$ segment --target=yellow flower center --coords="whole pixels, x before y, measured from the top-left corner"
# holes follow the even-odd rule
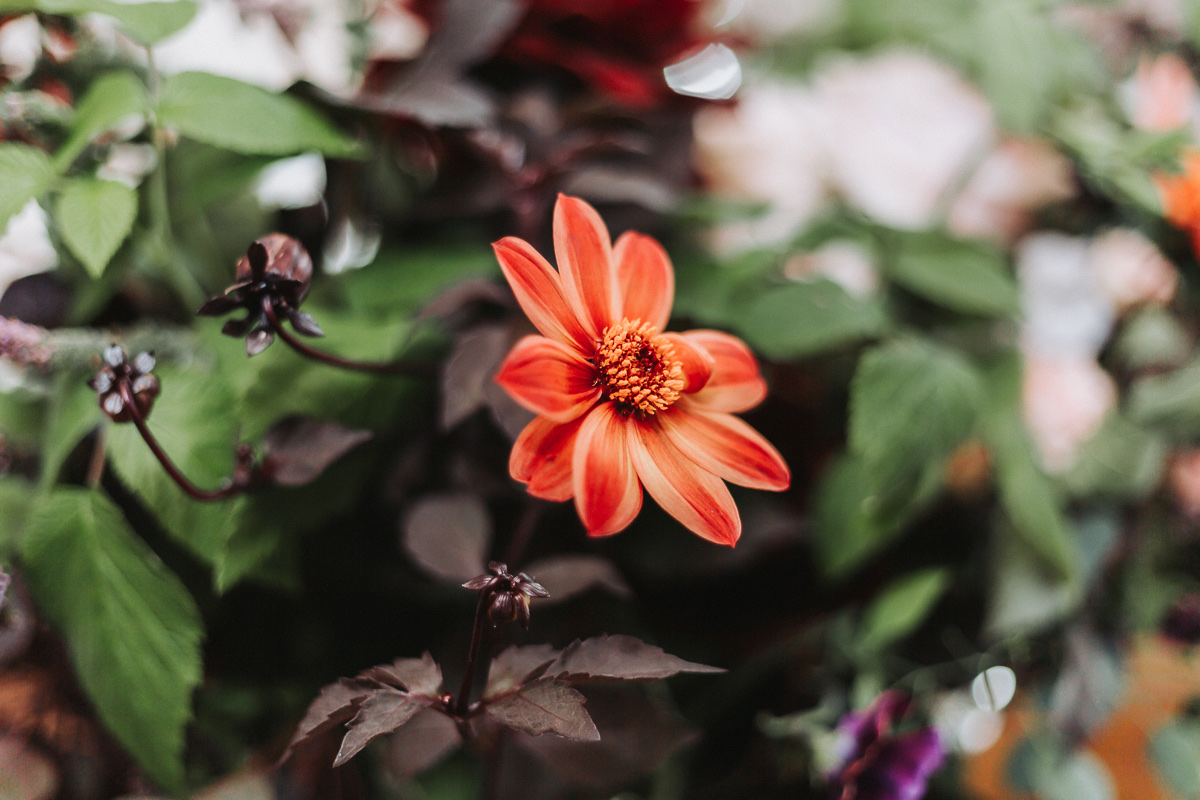
[[[599,381],[608,399],[616,403],[627,413],[638,412],[652,415],[671,406],[679,397],[684,385],[682,366],[670,341],[659,335],[655,326],[636,320],[626,319],[605,329],[603,339],[597,350],[595,361],[599,374]]]

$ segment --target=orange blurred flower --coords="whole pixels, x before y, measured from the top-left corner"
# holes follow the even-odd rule
[[[1194,251],[1200,254],[1200,151],[1188,150],[1182,158],[1183,171],[1177,174],[1159,174],[1154,177],[1158,187],[1167,219],[1173,224],[1189,233],[1191,237]]]
[[[539,415],[517,438],[510,459],[510,473],[535,496],[560,501],[572,498],[590,536],[610,535],[627,528],[642,507],[642,486],[669,513],[702,538],[732,546],[740,536],[742,522],[724,481],[760,489],[783,490],[791,483],[789,469],[771,443],[733,414],[755,407],[767,393],[755,359],[744,343],[729,334],[708,330],[662,334],[673,303],[674,275],[667,253],[652,237],[627,231],[613,245],[598,213],[583,200],[560,195],[554,211],[553,235],[558,271],[525,241],[509,236],[493,244],[496,255],[516,298],[541,335],[529,335],[513,346],[495,379],[518,402]]]

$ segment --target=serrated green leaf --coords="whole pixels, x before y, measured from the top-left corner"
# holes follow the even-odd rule
[[[182,584],[130,530],[120,510],[102,493],[75,488],[59,488],[43,496],[34,510],[23,550],[25,571],[39,605],[64,633],[77,677],[107,727],[153,778],[175,794],[182,793],[185,782],[182,761],[184,727],[191,716],[191,692],[200,681],[202,625],[196,605]]]
[[[848,449],[862,458],[867,475],[885,498],[909,493],[928,466],[937,465],[971,432],[982,400],[983,386],[979,372],[957,351],[916,339],[899,339],[872,349],[862,355],[852,381],[848,433]]]
[[[1100,429],[1079,450],[1076,463],[1063,478],[1064,484],[1071,493],[1078,496],[1099,494],[1128,498],[1144,498],[1156,489],[1164,471],[1167,446],[1162,436],[1148,431],[1116,414],[1108,418]]]
[[[86,268],[93,278],[100,278],[106,266],[130,232],[137,215],[137,193],[125,184],[115,181],[81,177],[70,179],[58,197],[54,207],[54,215],[59,232],[67,246]]]
[[[1200,361],[1193,361],[1185,367],[1170,373],[1143,378],[1134,383],[1129,392],[1127,406],[1130,419],[1137,423],[1169,430],[1177,433],[1190,434],[1200,432]]]
[[[890,583],[868,608],[864,614],[858,637],[859,646],[868,651],[877,651],[910,634],[919,627],[949,584],[949,571],[943,568],[932,568],[908,575]]]
[[[136,76],[126,71],[114,71],[103,75],[94,81],[76,107],[68,138],[54,156],[55,168],[64,172],[93,139],[130,117],[147,114],[148,104],[145,88]]]
[[[151,432],[180,470],[197,486],[207,490],[219,487],[232,474],[236,441],[235,399],[219,373],[208,373],[195,367],[185,370],[167,365],[156,370],[162,390],[147,420]],[[123,482],[146,504],[167,533],[209,563],[216,563],[245,497],[213,502],[198,502],[188,497],[167,475],[132,424],[111,425],[108,430],[108,458]]]
[[[840,285],[825,279],[785,285],[765,291],[739,313],[737,323],[739,331],[751,346],[771,358],[784,359],[802,358],[846,344],[879,335],[886,327],[887,319],[877,299],[861,299],[850,296]]]
[[[37,493],[33,482],[11,475],[2,475],[0,479],[0,556],[6,561],[18,549],[23,541],[27,518],[32,509]]]
[[[1175,721],[1159,729],[1148,742],[1147,751],[1160,776],[1176,796],[1184,800],[1195,800],[1200,797],[1200,727],[1195,722]]]
[[[0,235],[11,217],[23,209],[29,200],[38,198],[50,188],[56,176],[50,157],[43,151],[30,145],[0,142],[0,185],[5,189],[0,194]]]
[[[45,13],[63,15],[80,15],[90,13],[99,13],[113,17],[133,38],[146,45],[151,45],[182,29],[195,15],[198,7],[194,0],[174,0],[159,2],[126,3],[109,0],[8,0],[0,3],[0,11],[8,12],[25,11],[40,11]]]
[[[1125,323],[1115,344],[1114,350],[1124,364],[1133,369],[1142,369],[1152,367],[1177,367],[1185,363],[1190,352],[1189,336],[1176,318],[1164,309],[1151,307],[1138,311]]]
[[[893,260],[886,266],[888,278],[916,294],[945,307],[959,312],[989,316],[1006,316],[1015,314],[1019,307],[1017,286],[1000,251],[984,244],[959,241],[942,236],[925,234],[904,237]]]
[[[60,374],[56,379],[43,431],[39,485],[44,488],[54,483],[65,460],[78,443],[104,419],[94,390],[87,386],[85,374],[67,370]]]
[[[198,141],[247,154],[287,155],[316,150],[335,157],[351,157],[357,154],[359,147],[319,114],[298,100],[229,78],[200,72],[184,72],[165,80],[157,109],[158,124]]]

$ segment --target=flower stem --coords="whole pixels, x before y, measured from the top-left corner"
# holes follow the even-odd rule
[[[130,413],[131,418],[145,442],[169,476],[187,494],[197,501],[214,501],[228,498],[243,492],[245,487],[230,479],[219,489],[208,491],[199,488],[188,479],[172,461],[159,444],[151,432],[136,403],[132,390],[126,381],[121,381],[118,385],[120,395]]]
[[[491,588],[485,588],[480,591],[476,610],[472,636],[462,682],[453,709],[454,714],[460,718],[464,718],[470,709],[470,696],[483,644],[485,630],[490,624],[487,619],[487,612],[492,595]]]
[[[275,311],[272,301],[268,298],[263,299],[263,311],[272,330],[288,345],[303,356],[325,364],[345,369],[380,374],[433,375],[433,367],[429,364],[403,361],[385,362],[363,362],[344,358],[314,348],[304,343],[285,328]]]

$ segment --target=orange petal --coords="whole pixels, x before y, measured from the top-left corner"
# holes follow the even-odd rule
[[[572,459],[575,443],[582,419],[564,424],[557,424],[543,417],[537,417],[525,427],[514,443],[509,462],[510,475],[516,480],[526,483],[528,492],[535,496],[550,500],[563,501],[570,499],[573,493],[572,468]]]
[[[669,333],[662,336],[673,344],[675,356],[679,359],[683,369],[685,384],[683,391],[689,393],[698,391],[706,385],[712,376],[715,366],[715,360],[707,350],[690,341],[680,334],[674,333]]]
[[[674,408],[659,416],[665,435],[682,453],[704,469],[732,483],[758,489],[781,491],[790,486],[790,471],[780,454],[771,444],[748,424],[729,414],[690,410],[686,397]]]
[[[519,340],[506,357],[495,379],[519,404],[556,422],[568,422],[584,414],[600,397],[602,391],[598,384],[595,367],[566,345],[542,336],[530,335]]]
[[[515,237],[507,237],[493,244],[495,254],[503,272],[519,304],[535,327],[547,337],[572,346],[589,355],[594,347],[594,337],[587,334],[565,296],[559,275],[529,243]]]
[[[714,358],[715,364],[712,375],[702,389],[689,397],[692,407],[718,412],[737,413],[748,410],[759,404],[767,395],[767,386],[759,371],[757,360],[747,346],[738,338],[721,332],[710,330],[693,330],[680,335],[691,343],[703,348]]]
[[[626,432],[627,420],[617,413],[612,403],[605,403],[598,406],[584,418],[575,447],[573,461],[575,502],[580,517],[591,536],[613,535],[628,526],[639,512],[642,502],[641,486],[629,455]]]
[[[619,320],[620,301],[609,236],[606,227],[596,211],[583,200],[560,194],[554,210],[553,225],[554,247],[564,295],[588,334],[595,340],[600,338],[605,328]]]
[[[629,451],[638,475],[646,489],[661,507],[696,534],[717,544],[734,545],[741,534],[741,521],[737,508],[723,481],[688,458],[669,442],[656,423],[634,421],[629,427]]]
[[[613,255],[623,307],[620,316],[632,320],[637,319],[650,324],[662,331],[667,325],[673,302],[674,282],[673,268],[666,252],[657,241],[646,235],[630,231],[621,235],[614,246]]]

